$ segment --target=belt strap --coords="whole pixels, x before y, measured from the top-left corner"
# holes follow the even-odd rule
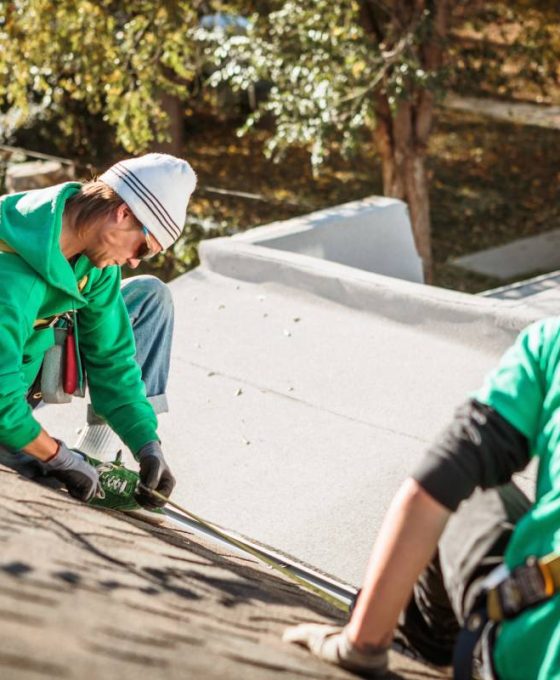
[[[498,622],[515,617],[526,609],[541,603],[553,596],[560,591],[560,554],[552,553],[541,558],[531,557],[523,564],[516,568],[503,580],[495,587],[490,589],[487,594],[487,605],[488,617],[493,621]]]
[[[33,325],[35,330],[39,330],[50,327],[54,326],[59,320],[64,319],[66,320],[68,325],[70,326],[74,325],[74,319],[73,317],[74,311],[68,311],[66,312],[62,312],[47,318],[41,319],[36,319]]]
[[[482,660],[487,677],[494,677],[491,656],[492,639],[498,623],[504,620],[513,618],[525,610],[546,601],[560,591],[560,553],[551,553],[541,558],[531,557],[523,564],[516,568],[496,584],[496,580],[480,593],[457,638],[453,658],[454,680],[471,680],[473,671],[474,651],[482,637],[488,636],[486,643],[489,649],[484,650],[487,658]]]
[[[475,608],[469,615],[460,631],[455,644],[453,655],[453,680],[472,680],[473,676],[474,652],[488,622],[488,618],[485,607],[480,603],[483,598],[479,597],[475,603]]]
[[[55,325],[57,321],[64,317],[64,314],[61,314],[42,319],[35,319],[33,326],[35,330],[39,330],[51,327]]]

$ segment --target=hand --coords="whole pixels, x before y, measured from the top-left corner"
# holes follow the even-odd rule
[[[92,499],[95,495],[97,490],[99,478],[97,470],[88,463],[80,452],[68,448],[64,442],[59,442],[59,447],[57,452],[53,458],[43,464],[45,471],[57,479],[65,485],[70,495],[79,500],[86,502]]]
[[[285,642],[295,643],[307,648],[314,655],[327,662],[358,673],[366,677],[382,677],[387,671],[388,657],[386,648],[377,648],[371,647],[359,651],[348,639],[345,628],[320,624],[308,623],[289,628],[284,633],[283,638]]]
[[[168,498],[175,487],[176,481],[171,472],[171,471],[164,458],[160,443],[157,441],[152,441],[143,446],[137,454],[137,458],[140,465],[140,483],[149,490],[154,490]],[[140,488],[136,492],[136,499],[139,504],[148,509],[152,509],[165,506],[165,501],[155,497],[145,489]]]

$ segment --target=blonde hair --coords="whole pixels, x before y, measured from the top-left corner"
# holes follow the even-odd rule
[[[66,201],[64,213],[73,229],[80,235],[92,224],[112,214],[124,201],[115,191],[101,180],[91,180],[83,185],[80,190]]]

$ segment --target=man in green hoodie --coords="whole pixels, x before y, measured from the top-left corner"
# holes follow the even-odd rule
[[[560,674],[560,321],[558,317],[536,322],[525,329],[478,390],[456,413],[452,422],[432,444],[410,478],[404,481],[389,509],[373,549],[362,590],[348,624],[343,628],[308,623],[286,631],[285,640],[305,646],[323,660],[356,671],[367,677],[380,677],[387,671],[388,649],[394,639],[420,658],[444,667],[454,661],[455,680],[471,680],[474,668],[477,678],[507,680],[558,680]],[[539,464],[534,502],[529,500],[511,479],[513,474],[524,469],[533,458]]]
[[[121,293],[121,265],[136,268],[141,260],[170,247],[182,232],[189,198],[196,185],[196,176],[186,161],[163,154],[149,154],[115,164],[97,180],[84,184],[71,182],[44,189],[0,197],[0,348],[3,359],[0,375],[0,445],[4,451],[3,461],[34,458],[46,473],[59,479],[73,496],[87,502],[97,493],[98,472],[79,453],[45,431],[33,416],[32,408],[41,397],[39,384],[45,353],[55,345],[55,327],[62,323],[72,328],[66,343],[67,362],[75,350],[79,383],[86,375],[91,401],[91,411],[82,441],[84,449],[102,432],[112,431],[129,447],[139,464],[142,485],[168,497],[176,483],[164,458],[157,432],[157,419],[153,404],[165,402],[165,366],[157,368],[157,354],[169,352],[171,323],[163,324],[156,333],[149,323],[156,318],[158,295],[153,296],[154,285],[130,283]],[[139,501],[148,507],[158,504],[149,492],[139,495]]]

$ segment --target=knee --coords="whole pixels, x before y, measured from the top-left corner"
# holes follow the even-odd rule
[[[155,276],[147,275],[142,275],[131,279],[127,281],[126,289],[123,288],[123,293],[125,297],[125,302],[127,297],[131,298],[139,302],[141,307],[145,309],[149,308],[150,312],[165,317],[173,317],[173,301],[171,292],[168,286]]]
[[[170,289],[167,285],[155,276],[145,275],[147,276],[140,277],[139,285],[147,298],[151,300],[156,304],[163,309],[173,309],[173,301]]]

